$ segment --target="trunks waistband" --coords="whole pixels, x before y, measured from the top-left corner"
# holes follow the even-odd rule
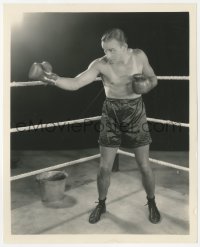
[[[110,102],[114,102],[118,103],[116,102],[120,103],[124,103],[137,102],[142,99],[142,96],[139,96],[139,97],[132,99],[124,99],[110,98],[106,97],[106,99],[105,100]]]

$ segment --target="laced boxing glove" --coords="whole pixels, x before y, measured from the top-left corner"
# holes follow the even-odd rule
[[[144,94],[148,92],[149,90],[149,82],[147,77],[146,77],[142,74],[135,74],[134,76],[133,74],[132,81],[133,79],[132,84],[133,91],[137,94]]]
[[[49,62],[45,61],[44,60],[41,64],[43,68],[46,73],[52,73],[53,69],[51,64]]]
[[[45,61],[46,62],[38,63],[33,63],[29,71],[28,77],[32,80],[37,80],[42,81],[48,84],[49,85],[56,85],[56,81],[58,77],[59,76],[54,73],[52,73],[52,68],[51,64]]]

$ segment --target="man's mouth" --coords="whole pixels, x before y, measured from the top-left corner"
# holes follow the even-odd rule
[[[115,59],[109,59],[110,64],[111,63],[114,63],[115,61]]]

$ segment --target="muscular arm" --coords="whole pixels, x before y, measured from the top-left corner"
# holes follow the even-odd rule
[[[157,86],[158,82],[157,78],[150,64],[149,63],[148,59],[145,53],[141,50],[139,56],[140,54],[140,57],[142,61],[143,66],[142,73],[147,79],[146,82],[146,86],[147,90],[146,93],[147,93],[155,87]]]
[[[56,86],[57,86],[65,90],[69,90],[72,91],[77,90],[93,82],[96,78],[100,72],[99,68],[99,64],[98,60],[94,60],[89,66],[87,70],[78,75],[74,78],[58,77],[58,79],[56,81]]]

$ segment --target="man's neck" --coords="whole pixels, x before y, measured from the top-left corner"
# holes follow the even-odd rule
[[[127,48],[124,52],[124,53],[120,62],[119,63],[124,65],[127,64],[130,58],[130,49]]]

